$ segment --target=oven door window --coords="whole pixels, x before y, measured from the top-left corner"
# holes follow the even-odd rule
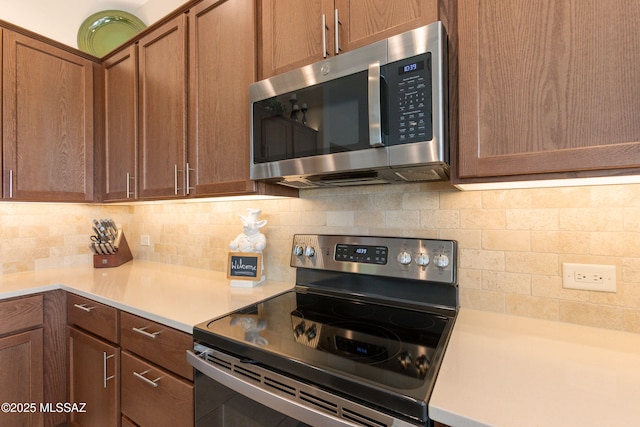
[[[306,424],[284,415],[272,409],[254,401],[238,393],[208,377],[199,371],[195,371],[196,375],[195,427],[209,427],[213,426],[222,427],[250,426],[261,427],[311,427]]]
[[[362,72],[253,103],[253,125],[254,163],[261,163],[326,154],[361,150],[369,148],[369,132],[367,82],[368,76],[367,71]]]

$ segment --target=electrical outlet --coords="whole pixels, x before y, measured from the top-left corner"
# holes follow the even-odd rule
[[[589,290],[607,292],[616,292],[616,267],[611,265],[580,264],[570,263],[563,263],[563,287],[573,289]]]
[[[140,245],[143,246],[150,246],[151,241],[150,240],[150,236],[148,235],[141,235],[140,238]]]

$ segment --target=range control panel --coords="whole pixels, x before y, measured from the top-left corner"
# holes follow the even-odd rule
[[[336,244],[335,260],[353,262],[386,265],[388,261],[388,247],[384,246],[349,245],[347,244]]]
[[[291,266],[296,267],[405,278],[455,284],[457,263],[457,242],[450,240],[407,238],[386,237],[300,234],[294,236],[291,252]]]

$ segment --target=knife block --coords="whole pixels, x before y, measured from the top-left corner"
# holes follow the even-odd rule
[[[123,233],[122,235],[119,246],[115,254],[101,255],[95,254],[93,259],[94,263],[94,268],[102,268],[117,267],[133,259],[133,257],[127,241],[126,237]]]

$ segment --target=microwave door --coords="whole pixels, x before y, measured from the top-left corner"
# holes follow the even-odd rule
[[[322,135],[323,154],[358,151],[370,148],[369,133],[369,106],[368,71],[363,71],[354,75],[346,76],[323,85],[322,119],[323,123],[321,127]]]
[[[279,95],[253,104],[253,146],[255,163],[262,163],[331,154],[359,151],[382,145],[380,118],[380,68],[378,62],[369,69],[312,86]],[[372,88],[370,74],[374,74],[376,87]]]

